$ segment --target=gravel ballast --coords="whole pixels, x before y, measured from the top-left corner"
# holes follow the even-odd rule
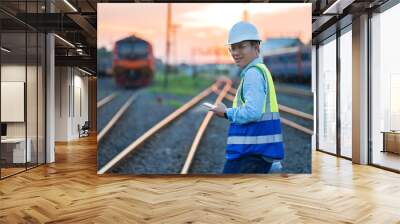
[[[217,96],[213,93],[203,101],[185,113],[179,118],[150,138],[135,151],[112,169],[111,173],[132,174],[179,174],[197,131],[206,114],[206,110],[201,106],[202,102],[214,102]],[[131,143],[164,118],[177,109],[177,106],[168,102],[174,101],[183,104],[191,99],[191,96],[180,96],[154,93],[144,90],[140,94],[113,128],[101,141],[98,145],[98,169],[103,166]],[[229,121],[214,116],[211,121],[201,141],[190,170],[190,174],[221,174],[225,160],[225,152],[227,132],[229,125]],[[311,136],[282,124],[286,156],[283,162],[283,171],[289,173],[311,173]],[[113,102],[108,107],[98,111],[103,120],[98,123],[102,128],[108,120],[109,115],[118,109],[117,107],[123,104],[133,91],[121,91],[120,97]],[[297,100],[295,97],[285,96],[283,100],[286,105],[308,113],[310,109],[304,109],[305,102],[312,103],[312,99]],[[231,101],[224,100],[225,105],[231,106]],[[291,120],[295,118],[281,114]],[[278,93],[278,103],[280,98]]]

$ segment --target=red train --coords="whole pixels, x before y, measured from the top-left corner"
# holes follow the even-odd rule
[[[149,42],[137,37],[132,35],[126,38],[120,40],[116,42],[114,47],[113,54],[114,52],[112,65],[114,77],[117,84],[122,87],[140,87],[148,85],[153,81],[155,71],[154,58],[152,46]]]

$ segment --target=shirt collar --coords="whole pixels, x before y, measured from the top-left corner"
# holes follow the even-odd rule
[[[263,63],[262,57],[260,56],[259,56],[254,59],[241,70],[240,77],[243,78],[245,74],[245,73],[250,67],[255,65],[259,63]]]

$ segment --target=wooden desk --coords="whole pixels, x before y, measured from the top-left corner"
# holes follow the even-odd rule
[[[383,151],[381,152],[390,152],[398,154],[400,154],[400,131],[385,131],[380,133],[383,133]]]
[[[25,149],[25,138],[7,138],[5,139],[1,139],[2,150],[1,155],[2,153],[2,159],[5,159],[7,164],[7,162],[12,163],[21,163],[30,162],[31,160],[31,145],[32,143],[30,138],[27,138],[27,143],[26,152]]]

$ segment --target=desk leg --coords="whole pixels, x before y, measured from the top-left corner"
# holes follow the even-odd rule
[[[386,152],[385,148],[386,150],[386,143],[385,139],[386,141],[386,136],[384,132],[383,134],[383,150],[380,152]]]

